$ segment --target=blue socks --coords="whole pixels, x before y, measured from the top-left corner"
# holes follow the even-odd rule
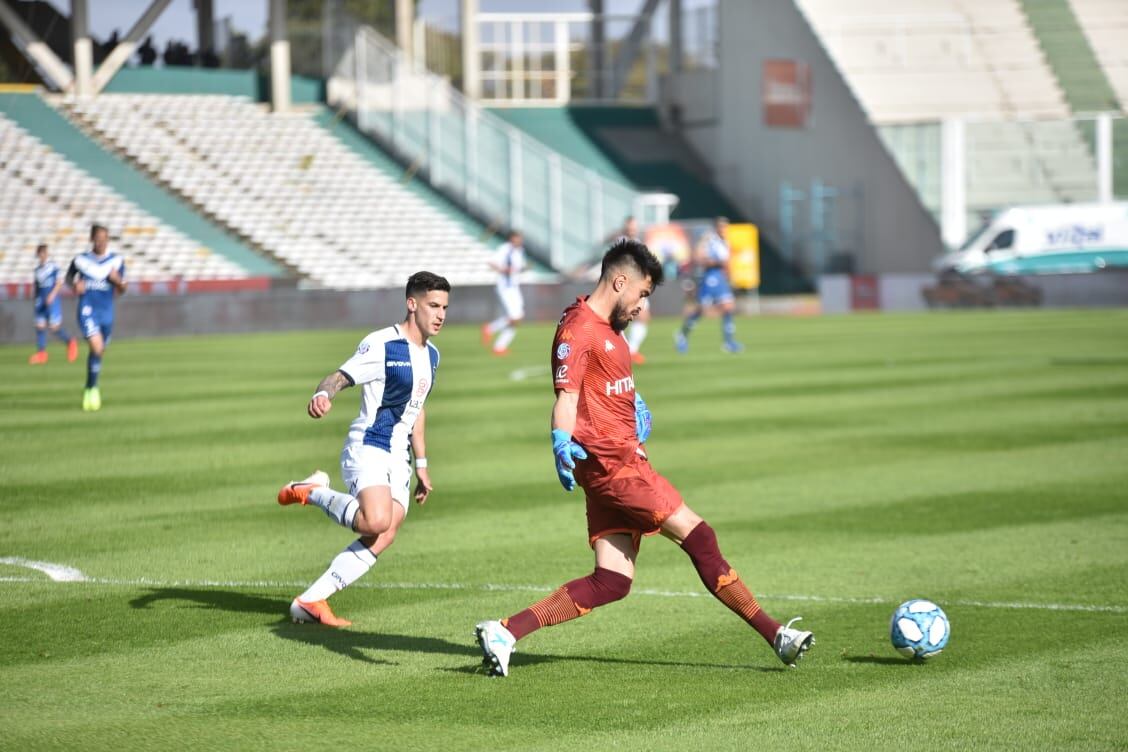
[[[735,325],[733,315],[731,312],[723,313],[722,330],[725,342],[731,346],[737,345],[734,339],[735,329]]]
[[[37,350],[41,352],[46,350],[47,342],[47,333],[45,329],[36,329],[36,338]]]
[[[70,336],[64,328],[60,327],[60,328],[54,331],[58,339],[63,342],[69,344],[72,338]]]
[[[88,357],[86,388],[93,388],[97,386],[101,368],[102,356],[96,355],[91,352]]]

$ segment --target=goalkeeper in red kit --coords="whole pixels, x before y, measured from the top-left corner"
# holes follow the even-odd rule
[[[556,398],[551,415],[552,439],[558,478],[567,492],[579,485],[585,492],[589,541],[596,555],[594,572],[565,584],[544,599],[501,621],[484,621],[475,626],[484,664],[492,676],[507,676],[511,654],[517,641],[538,629],[581,617],[595,608],[624,598],[630,591],[641,537],[659,532],[683,548],[708,591],[753,627],[786,665],[792,666],[815,641],[812,633],[782,625],[765,613],[735,570],[723,558],[713,528],[684,503],[678,491],[649,464],[644,445],[650,430],[650,413],[635,390],[629,349],[622,332],[641,310],[641,303],[664,279],[661,264],[642,242],[623,238],[605,253],[596,290],[567,307],[556,331],[552,351],[552,373]]]

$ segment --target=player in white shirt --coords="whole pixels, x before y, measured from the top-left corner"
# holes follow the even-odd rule
[[[526,266],[522,234],[515,230],[510,232],[507,242],[499,247],[489,261],[490,266],[498,275],[496,289],[503,313],[496,319],[484,325],[481,330],[482,345],[491,348],[495,355],[505,355],[516,334],[516,328],[524,317],[524,303],[519,284],[519,276]]]
[[[341,456],[341,475],[349,493],[332,491],[327,474],[319,470],[308,478],[285,485],[278,493],[278,504],[312,504],[321,508],[331,520],[361,536],[334,558],[327,571],[291,603],[290,614],[294,622],[317,622],[331,627],[348,626],[352,623],[334,616],[327,599],[365,574],[376,562],[377,556],[391,545],[410,507],[411,455],[414,455],[416,481],[415,503],[424,504],[433,488],[427,471],[424,401],[433,387],[440,353],[428,340],[442,328],[449,302],[450,285],[446,278],[424,271],[412,275],[406,286],[406,318],[399,324],[373,332],[364,338],[351,358],[320,382],[306,409],[311,418],[320,419],[331,410],[333,397],[349,386],[362,386],[360,413],[350,426]]]

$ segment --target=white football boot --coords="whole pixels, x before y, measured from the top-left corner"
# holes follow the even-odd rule
[[[485,621],[476,625],[475,632],[479,644],[483,653],[483,666],[487,669],[490,676],[507,676],[509,663],[511,655],[514,651],[516,639],[509,630],[498,621]]]
[[[803,617],[795,617],[779,629],[773,641],[773,647],[777,655],[784,664],[790,667],[795,667],[797,660],[801,658],[808,649],[816,643],[812,632],[790,628],[794,622],[799,621]]]

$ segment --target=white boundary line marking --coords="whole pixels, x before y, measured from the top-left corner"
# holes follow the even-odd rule
[[[510,372],[509,379],[516,382],[524,381],[536,377],[550,373],[550,367],[543,365],[531,366],[516,369]]]
[[[304,581],[166,580],[148,578],[111,578],[87,577],[76,569],[44,562],[30,562],[24,559],[0,558],[0,563],[11,563],[19,566],[44,565],[77,574],[79,578],[59,579],[46,572],[53,582],[78,582],[109,586],[183,588],[191,587],[212,588],[261,588],[268,589],[305,588],[309,583]],[[1115,605],[1018,602],[967,600],[947,600],[944,605],[949,606],[1001,609],[1120,614],[1128,614],[1128,605]],[[555,588],[540,585],[437,583],[362,583],[355,583],[352,587],[381,590],[444,590],[478,592],[550,592]],[[896,605],[902,601],[881,597],[824,596],[801,594],[762,594],[757,597],[765,601],[777,600],[782,601],[820,603]],[[631,590],[634,594],[667,598],[689,598],[708,597],[707,593],[696,591],[673,591],[637,588]],[[19,583],[46,583],[41,578],[0,575],[0,582]]]
[[[61,582],[75,582],[88,580],[86,576],[78,569],[55,563],[30,560],[18,557],[0,557],[0,563],[32,569],[45,573],[52,581]]]

